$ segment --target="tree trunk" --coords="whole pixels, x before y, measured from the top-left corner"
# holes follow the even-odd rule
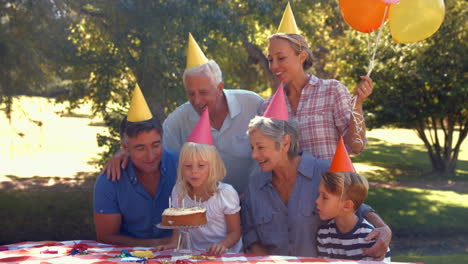
[[[461,144],[468,134],[468,122],[463,123],[461,122],[454,122],[453,119],[446,122],[442,119],[436,120],[434,117],[428,120],[417,122],[416,132],[418,136],[424,143],[428,151],[429,158],[431,162],[433,172],[443,175],[449,175],[455,173]],[[444,139],[442,143],[439,139],[437,132],[439,125],[444,134]],[[454,147],[452,147],[454,137],[454,133],[457,129],[455,127],[459,127],[459,135]]]
[[[249,55],[249,59],[253,61],[254,64],[260,64],[261,67],[265,75],[268,79],[272,88],[274,93],[279,84],[279,80],[275,77],[269,68],[269,64],[268,60],[263,53],[260,48],[255,45],[251,43],[246,42],[242,45],[248,54]]]

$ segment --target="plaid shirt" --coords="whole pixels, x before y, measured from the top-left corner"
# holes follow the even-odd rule
[[[294,117],[298,121],[299,127],[299,143],[302,150],[310,153],[318,159],[332,160],[340,137],[345,135],[350,123],[351,111],[351,98],[348,90],[343,84],[336,80],[332,79],[320,79],[312,74],[308,83],[302,90],[296,114],[292,114],[290,103],[286,99],[289,115],[290,117]],[[263,113],[271,100],[270,98],[263,103],[260,111]],[[349,152],[349,146],[346,146]]]

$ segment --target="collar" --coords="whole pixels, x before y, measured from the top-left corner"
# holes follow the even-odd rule
[[[309,80],[306,86],[314,86],[318,85],[318,84],[320,80],[319,78],[314,75],[311,74],[309,78]]]
[[[298,167],[298,171],[299,175],[297,176],[301,175],[307,178],[312,180],[313,178],[314,172],[315,158],[314,158],[308,153],[304,152],[299,154],[300,157],[301,155],[301,159]],[[269,172],[261,172],[260,181],[259,179],[260,186],[259,184],[260,189],[263,188],[272,182],[272,173],[271,171]]]
[[[259,188],[262,189],[268,185],[270,185],[272,182],[272,171],[268,171],[270,172],[263,172],[259,173],[261,174],[259,178],[259,184],[260,182]]]
[[[316,159],[310,154],[306,152],[305,152],[298,154],[301,156],[301,160],[298,167],[298,172],[305,177],[311,179],[312,181],[314,173],[316,164]]]
[[[229,115],[232,119],[233,118],[238,115],[241,111],[241,105],[237,98],[232,94],[230,90],[223,90],[223,93],[226,99],[226,100],[228,107]],[[190,109],[192,110],[190,113],[189,119],[192,121],[196,122],[198,121],[200,117],[198,114],[190,104]]]

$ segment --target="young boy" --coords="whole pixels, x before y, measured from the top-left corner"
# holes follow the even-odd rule
[[[322,175],[319,187],[319,196],[316,201],[316,207],[319,215],[322,220],[329,220],[318,229],[317,234],[317,249],[319,257],[342,259],[363,260],[373,260],[372,257],[363,256],[363,249],[371,247],[376,241],[367,241],[364,239],[369,233],[373,231],[374,226],[367,221],[361,216],[354,214],[364,201],[368,193],[368,182],[364,177],[356,173],[344,146],[340,147],[340,143],[329,171]],[[390,252],[388,249],[384,261],[390,261]]]

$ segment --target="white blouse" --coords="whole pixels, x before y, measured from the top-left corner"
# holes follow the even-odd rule
[[[187,195],[184,196],[184,206],[187,207],[199,206],[207,209],[207,224],[202,227],[189,229],[193,243],[192,248],[204,251],[212,244],[220,242],[227,236],[227,228],[225,219],[225,215],[231,215],[239,212],[241,208],[240,205],[239,197],[235,189],[230,185],[225,183],[219,182],[218,187],[218,191],[205,202],[195,202]],[[176,184],[173,189],[172,194],[172,203],[175,205],[180,193],[182,191],[182,187],[180,184]],[[242,248],[242,238],[227,252],[234,253],[239,253]],[[182,201],[177,201],[178,207],[182,207]]]

